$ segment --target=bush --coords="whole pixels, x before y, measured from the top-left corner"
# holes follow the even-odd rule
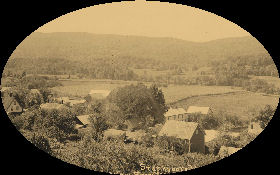
[[[34,144],[35,146],[44,151],[47,153],[51,153],[52,151],[50,146],[49,141],[45,136],[39,135],[34,133],[31,139],[30,138],[30,142]]]

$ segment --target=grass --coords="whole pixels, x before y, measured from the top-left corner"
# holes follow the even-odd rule
[[[138,82],[132,81],[110,80],[93,80],[75,79],[70,80],[60,80],[63,86],[53,88],[54,91],[58,92],[59,95],[64,96],[75,96],[84,97],[93,89],[112,90],[116,88],[125,86],[126,85],[135,84]],[[240,89],[223,86],[208,86],[188,85],[170,85],[167,87],[163,87],[162,89],[165,95],[166,103],[171,103],[188,97],[201,95],[214,94],[222,94],[224,93],[240,91]],[[152,83],[147,83],[148,86]]]
[[[80,97],[85,97],[90,91],[94,89],[103,90],[112,90],[116,88],[131,84],[132,83],[137,83],[135,82],[120,81],[108,80],[88,80],[78,79],[68,80],[64,79],[66,80],[59,80],[59,82],[61,82],[63,86],[55,87],[51,89],[59,94],[59,96]]]
[[[239,117],[246,119],[248,119],[248,117],[252,116],[253,113],[262,109],[267,105],[271,105],[277,107],[279,101],[279,97],[275,96],[264,95],[257,93],[256,93],[244,91],[242,92],[238,92],[230,94],[213,95],[211,96],[208,95],[189,98],[187,99],[174,104],[173,106],[182,107],[186,109],[189,108],[187,107],[192,105],[201,106],[209,106],[212,108],[213,112],[217,114],[219,111],[223,111],[229,114],[238,116]]]
[[[238,88],[233,88],[226,86],[209,86],[189,85],[171,85],[166,88],[162,88],[163,91],[165,96],[166,102],[167,103],[172,103],[177,101],[180,100],[194,96],[206,95],[213,94],[222,94],[232,92],[242,91]]]

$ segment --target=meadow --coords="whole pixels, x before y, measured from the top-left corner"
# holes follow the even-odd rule
[[[189,98],[178,102],[173,104],[173,106],[182,107],[186,109],[190,106],[192,105],[199,106],[208,106],[212,108],[213,113],[226,112],[227,114],[236,115],[236,116],[241,118],[246,119],[250,118],[253,114],[264,108],[265,105],[269,105],[277,107],[279,100],[279,96],[267,95],[256,93],[244,91],[239,91],[241,92],[236,92],[232,93],[215,95],[205,95],[194,97]]]
[[[125,86],[126,85],[135,84],[138,82],[134,81],[111,80],[96,80],[76,79],[64,79],[59,81],[64,86],[55,87],[51,89],[56,92],[59,96],[80,97],[85,97],[92,89],[99,90],[112,90],[116,88]],[[167,104],[175,102],[189,97],[202,95],[217,94],[221,94],[242,91],[238,88],[234,88],[226,86],[210,86],[188,85],[170,85],[167,87],[163,87],[161,88],[164,93],[165,99]],[[152,83],[144,83],[148,86]]]

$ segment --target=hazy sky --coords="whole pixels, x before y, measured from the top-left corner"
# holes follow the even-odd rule
[[[161,2],[141,2],[141,0],[137,2],[119,2],[94,6],[82,9],[62,16],[48,23],[37,30],[39,32],[86,32],[100,34],[110,34],[133,35],[149,36],[154,37],[170,37],[200,42],[212,40],[229,37],[235,37],[248,36],[250,34],[235,24],[223,18],[211,13],[193,7]]]

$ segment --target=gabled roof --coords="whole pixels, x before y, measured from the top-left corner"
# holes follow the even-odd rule
[[[126,131],[114,129],[108,129],[104,131],[104,137],[111,137],[109,136],[113,137],[120,136],[124,134],[125,132],[126,134]]]
[[[7,96],[3,98],[2,97],[2,102],[5,110],[7,111],[7,110],[11,105],[14,100],[15,102],[15,98],[13,97]]]
[[[82,121],[80,122],[84,125],[86,125],[90,124],[90,116],[88,115],[81,115],[76,117],[79,119],[77,120]]]
[[[173,108],[171,108],[163,115],[166,117],[176,115],[188,113],[182,108],[175,108],[177,109]]]
[[[188,110],[187,111],[188,114],[195,113],[208,114],[210,110],[210,107],[205,107],[193,106],[189,106]]]
[[[110,93],[112,91],[108,90],[91,90],[89,94],[92,95],[93,95],[99,98],[103,98],[107,97]]]
[[[159,136],[165,136],[163,135],[169,136],[173,136],[177,138],[184,139],[188,139],[189,141],[192,137],[195,131],[199,125],[197,124],[199,123],[193,122],[178,121],[174,120],[168,120],[163,126],[160,132],[159,131]]]
[[[62,104],[54,103],[44,103],[40,105],[40,108],[43,109],[59,109],[66,108],[66,106]]]

